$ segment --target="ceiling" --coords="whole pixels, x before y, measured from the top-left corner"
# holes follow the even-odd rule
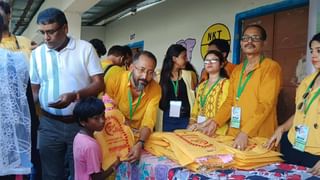
[[[150,6],[165,1],[163,0],[100,0],[98,3],[82,14],[82,26],[103,26],[107,24],[122,18],[128,15],[137,13],[140,10],[142,10]],[[21,35],[28,26],[32,19],[35,15],[45,0],[11,0],[12,8],[11,30],[12,34]]]
[[[12,9],[11,26],[11,31],[12,33],[17,35],[21,35],[28,26],[34,16],[44,1],[45,0],[13,0],[11,1],[12,5]]]

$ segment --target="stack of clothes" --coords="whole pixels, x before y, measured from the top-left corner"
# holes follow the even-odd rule
[[[243,151],[241,151],[232,147],[232,146],[234,142],[234,137],[230,136],[216,136],[218,137],[214,137],[214,140],[223,145],[227,151],[234,154],[234,161],[232,167],[239,169],[249,170],[255,168],[260,167],[274,163],[280,162],[284,161],[280,158],[281,154],[281,153],[275,151],[269,150],[264,147],[264,145],[268,140],[267,138],[259,137],[250,138],[248,144],[247,148]]]
[[[280,153],[266,149],[262,145],[268,140],[264,138],[254,138],[249,140],[249,145],[245,151],[241,151],[234,148],[232,146],[234,138],[230,136],[225,136],[209,137],[199,132],[195,132],[184,130],[180,130],[172,133],[156,132],[151,135],[145,145],[145,150],[157,156],[165,156],[184,167],[196,172],[201,171],[210,171],[223,168],[229,168],[250,169],[266,165],[277,162],[281,162]]]
[[[177,163],[193,171],[209,171],[226,167],[229,167],[233,160],[233,154],[227,151],[221,144],[214,141],[210,141],[210,138],[199,132],[183,131],[177,131],[173,133],[166,133],[156,132],[151,135],[145,145],[145,150],[157,156],[165,156]]]

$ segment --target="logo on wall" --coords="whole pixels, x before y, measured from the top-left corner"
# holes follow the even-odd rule
[[[230,43],[231,37],[230,32],[227,26],[223,24],[219,23],[216,23],[207,28],[207,29],[203,35],[201,42],[200,51],[203,59],[207,51],[208,47],[208,45],[212,40],[217,39],[224,39],[229,41]]]
[[[190,38],[185,39],[187,40],[180,39],[182,40],[177,41],[176,44],[179,44],[183,46],[187,49],[187,58],[190,63],[192,58],[192,53],[196,43],[196,39]]]

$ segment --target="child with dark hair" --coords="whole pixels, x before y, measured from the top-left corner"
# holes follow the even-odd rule
[[[104,103],[100,99],[93,97],[90,97],[83,99],[76,105],[74,109],[73,114],[75,118],[81,127],[80,130],[74,139],[73,146],[74,163],[75,171],[75,180],[102,180],[107,178],[114,171],[116,167],[119,163],[118,159],[111,167],[104,171],[101,167],[102,165],[102,155],[99,144],[97,142],[94,138],[93,135],[95,131],[101,131],[104,126],[105,118],[104,114],[105,108]]]

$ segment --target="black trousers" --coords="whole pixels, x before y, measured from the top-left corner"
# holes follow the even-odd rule
[[[288,132],[287,132],[282,135],[282,136],[280,144],[280,151],[283,155],[283,159],[284,159],[286,163],[299,165],[308,167],[312,167],[320,160],[320,156],[316,155],[306,152],[302,152],[293,148],[293,146],[288,139]]]

